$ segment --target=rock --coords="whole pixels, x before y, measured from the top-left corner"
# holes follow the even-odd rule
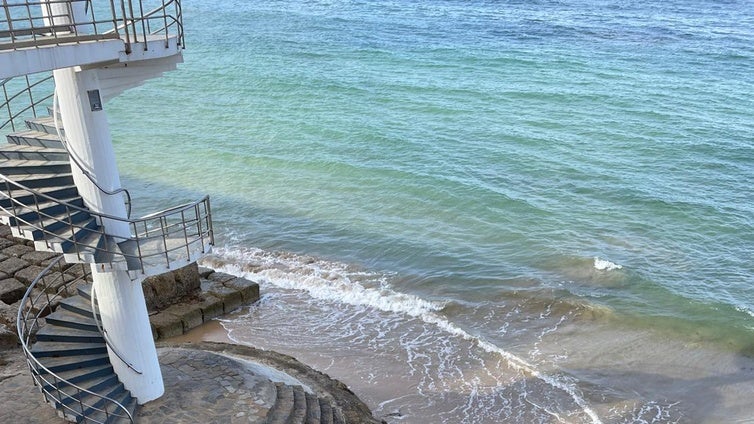
[[[1,262],[0,263],[0,276],[4,274],[6,278],[12,276],[17,272],[26,267],[29,266],[29,263],[17,257],[11,257]]]
[[[202,301],[198,303],[199,306],[202,312],[202,316],[203,322],[207,322],[212,319],[221,316],[223,313],[223,303],[222,299],[209,293],[204,293],[206,294],[202,294]]]
[[[50,260],[57,257],[58,253],[39,251],[32,251],[21,256],[21,260],[22,259],[32,264],[40,266],[46,266]]]
[[[14,276],[17,280],[21,282],[28,287],[37,277],[40,274],[44,271],[44,267],[39,266],[35,265],[31,265],[16,272]],[[55,274],[53,273],[51,276]]]
[[[180,318],[183,325],[183,331],[184,333],[193,328],[197,327],[203,323],[201,306],[196,303],[180,303],[171,306],[162,311],[161,313],[172,314]]]
[[[23,296],[25,292],[27,287],[19,281],[13,278],[8,279],[0,280],[0,300],[6,304],[10,305],[20,300]]]
[[[2,250],[2,252],[10,257],[16,257],[20,258],[22,256],[26,254],[34,251],[34,248],[23,244],[15,244]]]
[[[223,285],[228,288],[236,290],[240,292],[243,300],[246,304],[256,302],[259,298],[259,285],[256,283],[246,279],[242,278],[236,278],[229,281],[224,282]]]
[[[15,331],[15,329],[11,329],[5,325],[0,324],[0,349],[5,349],[14,348],[18,345],[19,341],[18,336]]]
[[[171,313],[160,312],[154,315],[150,316],[150,322],[153,329],[153,335],[157,335],[156,339],[163,339],[178,336],[183,334],[183,323],[181,318]]]
[[[217,281],[215,282],[224,283],[235,279],[238,278],[234,276],[226,273],[219,272],[215,272],[210,275],[208,279],[212,281]]]
[[[148,309],[153,310],[158,310],[163,308],[171,303],[176,299],[177,291],[175,279],[173,273],[166,273],[148,278],[143,281],[143,285],[147,284],[151,287],[154,294],[153,304],[147,304]]]
[[[177,295],[182,297],[186,295],[194,293],[200,289],[200,277],[197,263],[194,263],[179,269],[173,272],[174,278],[176,283]]]
[[[209,275],[215,272],[213,269],[205,267],[199,267],[198,270],[201,279],[206,279],[210,276]]]
[[[0,324],[4,324],[15,331],[18,310],[20,306],[20,302],[17,302],[11,305],[5,304],[4,302],[0,302]]]
[[[3,250],[9,247],[16,245],[17,244],[13,241],[5,238],[1,238],[3,239],[0,239],[0,250]],[[0,228],[8,228],[5,226],[0,226]]]
[[[222,299],[223,305],[223,313],[228,313],[242,306],[243,302],[243,297],[239,291],[226,287],[219,282],[210,280],[202,280],[202,291],[206,293]]]

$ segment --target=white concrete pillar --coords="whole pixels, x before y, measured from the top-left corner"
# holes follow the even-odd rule
[[[78,70],[69,68],[54,71],[56,91],[62,123],[69,149],[98,184],[96,185],[72,162],[72,171],[75,184],[85,203],[90,210],[115,217],[126,218],[127,213],[122,194],[110,195],[103,192],[97,185],[107,191],[112,191],[121,187],[107,119],[99,92],[99,83],[96,70]],[[111,343],[118,354],[108,347],[111,363],[120,379],[141,405],[163,395],[164,387],[140,280],[132,281],[126,271],[106,271],[92,264],[94,285],[104,328]],[[113,219],[103,219],[101,223],[108,234],[124,238],[130,237],[130,226],[125,222]],[[74,14],[83,13],[83,2],[76,2]],[[119,354],[142,374],[134,372],[119,358]],[[42,5],[43,11],[47,9],[46,5]]]

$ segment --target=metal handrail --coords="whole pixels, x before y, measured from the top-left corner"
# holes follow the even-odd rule
[[[78,42],[75,38],[83,35],[92,36],[114,34],[125,43],[126,53],[130,53],[132,42],[146,41],[147,36],[164,32],[167,40],[170,36],[170,28],[175,28],[178,46],[184,46],[184,38],[180,0],[122,0],[117,2],[113,0],[100,6],[103,10],[104,18],[96,19],[91,0],[55,0],[41,1],[21,0],[15,3],[4,0],[0,6],[5,13],[0,13],[0,28],[8,28],[0,31],[0,49],[5,48],[14,49],[33,46],[38,43],[50,44],[50,40],[60,43]],[[82,21],[71,22],[67,25],[54,24],[54,18],[72,17],[67,14],[53,14],[51,5],[76,3],[84,2],[85,13],[91,17]],[[150,21],[163,21],[163,26],[155,30],[151,28]],[[78,31],[80,27],[89,27],[94,31],[90,34],[82,34]],[[47,11],[47,16],[42,16],[42,7]],[[151,12],[144,13],[144,9]]]
[[[38,95],[42,97],[35,97],[37,94],[33,89],[38,86],[51,81],[53,77],[52,73],[42,75],[38,81],[31,82],[29,75],[24,76],[26,84],[21,90],[9,96],[8,91],[8,85],[13,78],[8,78],[0,81],[0,87],[2,87],[5,100],[0,106],[0,108],[7,111],[8,118],[0,124],[0,129],[2,129],[10,123],[12,131],[16,131],[16,120],[28,111],[31,110],[33,117],[37,118],[37,109],[43,103],[53,97],[53,93]],[[22,107],[18,111],[14,111],[11,105],[13,101],[26,94],[29,96],[29,102]]]
[[[21,345],[34,382],[48,399],[55,399],[65,415],[91,422],[103,423],[109,421],[110,417],[116,417],[133,422],[133,417],[125,406],[113,399],[88,390],[68,381],[47,368],[36,358],[31,350],[31,344],[34,336],[41,326],[40,320],[55,308],[55,302],[61,299],[80,283],[86,281],[92,271],[82,264],[82,274],[68,282],[64,272],[62,255],[49,264],[33,281],[23,296],[17,316],[17,330]],[[99,421],[94,417],[85,415],[86,411],[105,414],[105,421]],[[82,401],[83,395],[89,395],[98,400],[90,404]],[[56,265],[58,274],[54,276],[48,275]],[[104,402],[103,406],[96,406],[100,401]],[[63,402],[70,399],[70,405]]]
[[[91,308],[94,321],[98,330],[102,336],[106,344],[119,360],[123,362],[126,366],[137,374],[142,375],[143,373],[137,369],[136,369],[134,365],[125,359],[125,358],[110,340],[106,330],[103,327],[97,317],[98,313],[98,307],[96,297],[96,289],[92,284],[90,295]]]
[[[7,176],[0,174],[0,183],[5,183],[5,191],[0,194],[0,199],[8,199],[11,205],[0,205],[1,210],[12,216],[13,226],[42,232],[48,245],[57,242],[72,241],[78,260],[84,261],[84,254],[103,253],[109,257],[108,263],[112,266],[120,258],[126,261],[138,261],[139,268],[135,269],[127,267],[129,271],[140,271],[145,274],[152,258],[157,258],[158,264],[170,270],[173,263],[183,259],[190,260],[192,256],[192,246],[196,245],[200,253],[205,253],[214,243],[210,204],[208,196],[177,209],[173,208],[161,213],[151,215],[146,218],[131,219],[95,212],[85,207],[63,201],[32,189],[12,180]],[[105,228],[99,225],[95,228],[88,228],[74,222],[72,216],[78,213],[85,213],[97,219],[98,224],[108,220],[127,224],[130,230],[130,238],[120,237],[116,240],[105,232]],[[78,231],[83,230],[114,241],[116,246],[131,242],[135,247],[136,252],[128,253],[117,247],[111,249],[111,243],[105,243],[103,247],[81,243],[74,237]],[[44,202],[51,202],[64,207],[66,212],[62,218],[57,214],[47,214],[39,204]],[[56,222],[62,222],[70,229],[70,233],[62,234],[50,231],[45,228]],[[30,219],[18,216],[27,213],[32,214]],[[168,242],[181,239],[185,241],[176,244]],[[22,196],[33,200],[18,200]]]
[[[57,94],[57,88],[53,92],[53,120],[56,133],[68,155],[71,160],[78,168],[85,177],[98,189],[104,194],[111,196],[122,193],[126,194],[127,218],[131,218],[132,206],[132,199],[129,191],[124,188],[120,188],[113,190],[106,190],[98,183],[94,177],[83,165],[81,160],[75,152],[71,149],[59,126],[57,109],[58,105]]]

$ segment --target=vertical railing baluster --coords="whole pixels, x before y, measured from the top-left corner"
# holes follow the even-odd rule
[[[144,12],[143,8],[143,4],[142,0],[139,0],[139,5],[140,17],[142,29],[142,33],[144,45],[143,50],[146,51],[148,50],[147,35],[148,33],[145,24]]]

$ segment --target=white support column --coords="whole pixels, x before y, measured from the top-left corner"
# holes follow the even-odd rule
[[[124,385],[141,404],[158,398],[165,392],[140,280],[132,281],[125,271],[106,271],[92,264],[93,278],[104,329],[117,354],[108,348],[109,356],[116,373]],[[76,71],[74,67],[54,71],[56,90],[65,136],[69,147],[100,187],[110,191],[120,188],[120,181],[106,115],[101,100],[97,102],[100,88],[96,70],[84,70]],[[98,188],[76,165],[72,163],[74,181],[88,208],[93,211],[125,219],[127,214],[122,194],[108,195]],[[107,234],[125,238],[130,236],[130,228],[126,222],[104,218],[102,224]],[[83,2],[73,2],[74,16],[83,13]],[[135,373],[119,358],[119,354],[142,374]]]

